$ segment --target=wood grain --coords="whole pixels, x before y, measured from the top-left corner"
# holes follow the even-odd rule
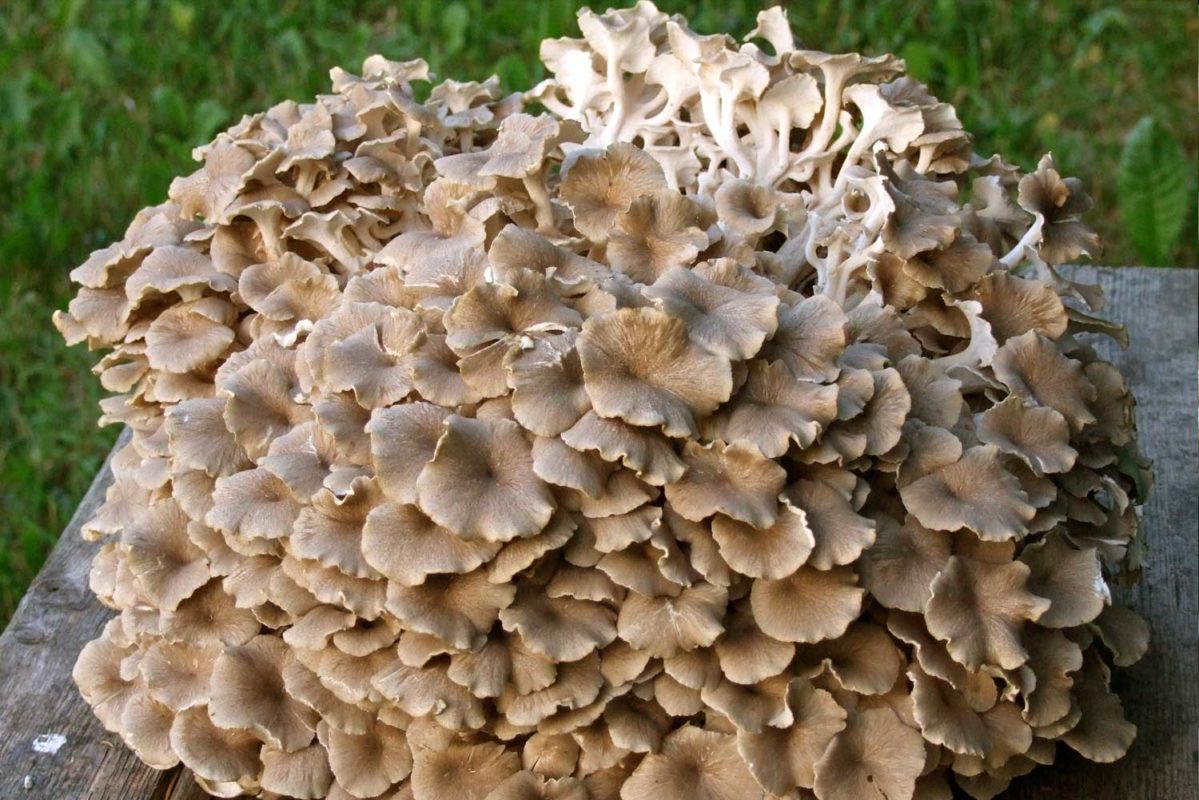
[[[1143,516],[1151,548],[1144,582],[1136,588],[1115,590],[1118,596],[1149,619],[1155,632],[1150,653],[1139,665],[1116,673],[1115,683],[1140,734],[1128,757],[1111,765],[1096,765],[1076,757],[1065,746],[1059,747],[1059,763],[1018,781],[1002,798],[1011,800],[1190,800],[1199,797],[1199,517],[1196,502],[1199,450],[1197,367],[1199,363],[1199,271],[1086,268],[1076,271],[1080,278],[1101,283],[1108,292],[1108,316],[1129,326],[1133,344],[1127,352],[1107,351],[1129,380],[1137,396],[1142,448],[1156,461],[1157,485]],[[98,546],[80,539],[79,528],[102,501],[111,476],[106,463],[0,640],[0,798],[7,800],[197,800],[206,797],[183,769],[160,773],[144,766],[97,722],[76,691],[70,673],[82,644],[95,637],[112,613],[97,603],[87,587],[87,569]],[[67,737],[56,753],[35,751],[35,738],[50,734]]]
[[[98,544],[82,541],[79,529],[103,501],[104,492],[113,478],[106,462],[63,534],[58,544],[21,603],[0,640],[0,772],[0,799],[67,800],[90,798],[166,798],[162,774],[144,767],[116,736],[105,731],[80,698],[70,675],[81,646],[96,636],[112,613],[97,603],[87,584],[87,571]],[[62,735],[66,740],[56,752],[37,752],[34,740]],[[128,438],[122,435],[118,446]]]

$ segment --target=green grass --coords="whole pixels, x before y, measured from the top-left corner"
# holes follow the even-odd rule
[[[0,6],[0,623],[6,620],[76,505],[116,434],[95,427],[99,389],[88,371],[93,355],[63,347],[48,318],[71,294],[66,272],[94,249],[117,237],[139,207],[162,200],[171,177],[194,169],[189,150],[243,115],[285,98],[303,99],[326,89],[331,65],[354,68],[375,51],[396,58],[426,57],[439,75],[481,79],[495,71],[509,88],[528,87],[543,75],[535,55],[540,38],[574,33],[574,3],[569,0],[422,0],[378,2],[248,0],[232,3],[132,0],[8,0]],[[790,14],[804,45],[825,49],[897,52],[942,98],[953,101],[982,153],[997,151],[1028,168],[1050,148],[1065,171],[1083,177],[1097,201],[1094,221],[1106,243],[1105,263],[1137,263],[1138,255],[1123,233],[1115,185],[1122,140],[1143,115],[1153,115],[1182,145],[1193,172],[1196,155],[1196,17],[1194,4],[1176,0],[1115,5],[1084,0],[1034,3],[804,0]],[[758,2],[723,0],[700,6],[664,1],[666,10],[688,12],[698,30],[743,33],[752,26]],[[1173,263],[1197,263],[1193,210]]]

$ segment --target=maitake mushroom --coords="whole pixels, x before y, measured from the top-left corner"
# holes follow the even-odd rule
[[[1146,650],[1146,624],[1113,603],[1108,582],[1139,571],[1138,511],[1151,476],[1135,445],[1132,395],[1082,334],[1114,332],[1078,308],[1100,305],[1098,289],[1069,283],[1054,267],[1096,249],[1078,217],[1090,201],[1047,157],[1027,176],[997,157],[979,159],[951,108],[903,73],[900,59],[798,50],[781,9],[763,11],[749,44],[697,33],[644,0],[631,9],[578,15],[584,38],[544,41],[541,55],[553,76],[525,95],[501,96],[497,81],[439,84],[421,102],[411,84],[429,79],[425,63],[368,58],[360,76],[333,70],[333,93],[247,117],[196,153],[204,165],[72,274],[83,288],[56,322],[68,340],[110,350],[96,369],[110,391],[102,421],[129,426],[133,440],[113,458],[115,483],[86,533],[103,542],[91,574],[96,595],[121,614],[80,655],[74,678],[101,721],[155,768],[184,763],[214,796],[444,800],[744,800],[769,797],[863,800],[995,796],[1014,778],[1053,760],[1057,741],[1098,762],[1122,757],[1134,735],[1108,679]]]

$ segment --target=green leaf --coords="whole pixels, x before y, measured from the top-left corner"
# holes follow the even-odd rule
[[[1146,264],[1158,266],[1165,264],[1179,237],[1190,203],[1191,170],[1177,141],[1150,116],[1141,119],[1130,134],[1121,155],[1117,177],[1120,208],[1127,234]]]

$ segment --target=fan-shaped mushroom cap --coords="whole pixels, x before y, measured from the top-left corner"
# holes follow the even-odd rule
[[[1070,432],[1065,418],[1052,407],[1028,407],[1018,397],[1010,397],[979,416],[976,429],[980,441],[997,446],[1001,451],[1017,455],[1040,474],[1066,472],[1073,468],[1078,452],[1069,444]]]
[[[1022,562],[995,563],[954,555],[931,584],[932,595],[927,605],[926,614],[930,632],[947,643],[950,652],[957,661],[973,671],[987,664],[1009,670],[1017,668],[1028,658],[1021,641],[1021,629],[1025,622],[1036,621],[1050,608],[1050,601],[1031,593],[1027,588],[1030,571]]]
[[[443,748],[426,747],[418,744],[413,747],[413,768],[411,781],[415,797],[450,800],[484,800],[492,790],[520,770],[519,756],[498,743],[479,743],[475,744],[451,742]]]
[[[208,642],[194,643],[182,642],[173,644],[162,639],[150,647],[138,665],[145,680],[148,693],[155,700],[176,712],[206,703],[209,697],[210,679],[216,659],[220,651],[214,643]]]
[[[816,764],[832,740],[845,727],[846,711],[833,699],[832,695],[802,679],[795,679],[788,688],[787,701],[795,721],[787,728],[765,728],[759,733],[737,732],[737,748],[756,780],[768,792],[781,796],[798,787],[813,788]]]
[[[781,641],[806,643],[815,642],[842,635],[860,612],[864,591],[857,587],[857,576],[849,568],[839,567],[824,571],[801,567],[789,576],[778,580],[755,579],[750,596],[755,620],[765,633]]]
[[[498,620],[500,612],[511,604],[515,595],[515,587],[509,584],[495,584],[489,580],[486,570],[477,570],[466,574],[428,576],[424,582],[414,586],[404,586],[394,582],[388,585],[386,607],[406,629],[433,635],[458,649],[471,649],[481,644],[492,625]]]
[[[561,197],[573,213],[575,227],[593,241],[602,241],[607,238],[619,216],[629,209],[634,200],[666,185],[662,169],[656,160],[640,149],[626,143],[616,143],[600,151],[583,151],[573,158],[564,173],[561,188]]]
[[[807,561],[816,543],[806,512],[800,507],[784,501],[775,522],[767,528],[758,529],[747,523],[719,514],[711,521],[712,537],[718,545],[720,556],[726,564],[745,576],[776,580],[787,577]]]
[[[124,739],[142,761],[155,769],[168,769],[177,765],[180,760],[170,745],[169,734],[175,715],[171,708],[157,701],[145,692],[139,692],[131,697],[125,705],[121,720],[121,727]]]
[[[575,778],[548,779],[529,771],[521,771],[511,776],[488,794],[486,800],[588,800],[589,795],[582,782]]]
[[[165,499],[146,508],[121,535],[125,551],[125,563],[149,599],[167,610],[173,610],[185,599],[209,581],[208,563],[203,553],[187,536],[188,518],[173,499]]]
[[[710,352],[734,360],[745,360],[756,354],[767,337],[774,333],[777,326],[778,299],[773,292],[773,284],[728,259],[691,269],[676,266],[662,274],[643,294],[668,314],[683,321],[692,339]]]
[[[967,527],[985,540],[998,541],[1021,538],[1027,531],[1027,524],[1034,518],[1035,510],[1015,476],[1004,469],[996,447],[987,445],[972,448],[964,453],[961,458],[900,489],[905,505],[922,525],[933,529],[952,531]]]
[[[1071,429],[1076,431],[1096,420],[1088,406],[1096,397],[1095,388],[1084,375],[1081,363],[1064,355],[1053,346],[1052,342],[1033,331],[1009,339],[996,353],[993,364],[996,376],[1018,397],[1030,402],[1056,410],[1070,423]]]
[[[617,623],[617,630],[620,638],[637,648],[658,657],[666,657],[712,644],[723,631],[722,621],[728,596],[726,590],[703,582],[697,582],[674,597],[647,597],[632,591],[621,607]]]
[[[498,553],[502,544],[483,540],[464,540],[430,520],[417,506],[390,502],[377,506],[371,510],[362,529],[361,546],[363,557],[375,570],[404,586],[419,586],[430,575],[447,573],[462,574],[473,571]]]
[[[1103,580],[1101,563],[1095,548],[1073,548],[1063,536],[1051,532],[1045,539],[1026,548],[1019,558],[1030,567],[1029,588],[1033,593],[1050,601],[1050,606],[1037,621],[1039,626],[1051,628],[1070,628],[1093,621],[1111,601],[1111,593]]]
[[[616,419],[604,419],[593,411],[588,412],[573,426],[562,435],[563,441],[575,450],[596,452],[607,462],[619,462],[635,472],[636,476],[657,487],[676,480],[687,469],[666,438],[651,429],[633,427]]]
[[[773,461],[766,458],[752,445],[737,443],[729,445],[719,441],[705,446],[690,441],[684,446],[683,461],[687,468],[682,477],[666,486],[665,494],[672,507],[682,516],[693,521],[700,521],[718,513],[761,529],[773,525],[777,518],[778,499],[786,479],[785,470]]]
[[[846,331],[847,319],[842,309],[822,294],[800,300],[797,304],[780,306],[777,332],[761,353],[769,360],[782,360],[797,379],[824,382],[835,380],[840,371],[836,362],[847,344]]]
[[[800,480],[788,488],[787,493],[794,505],[803,509],[815,542],[807,561],[811,566],[822,570],[856,561],[864,549],[869,548],[875,540],[876,523],[854,511],[849,499],[831,485],[818,481]]]
[[[615,615],[606,607],[599,603],[567,597],[545,598],[534,591],[522,595],[499,615],[505,629],[518,634],[527,647],[558,662],[575,661],[610,643],[616,636]]]
[[[992,332],[1000,344],[1031,331],[1035,331],[1051,339],[1057,339],[1066,331],[1067,319],[1065,308],[1058,294],[1046,284],[1017,277],[1005,271],[998,271],[985,277],[974,287],[972,295],[982,305],[982,316],[990,324]]]
[[[595,410],[600,417],[619,417],[633,426],[661,425],[668,436],[693,437],[698,431],[698,421],[709,414],[730,396],[732,389],[731,369],[727,359],[710,353],[689,341],[687,326],[681,321],[654,309],[622,309],[611,314],[590,319],[584,325],[577,344],[584,374],[585,388]]]
[[[302,800],[322,797],[328,793],[333,782],[333,776],[328,763],[328,754],[320,744],[314,744],[297,751],[278,750],[268,745],[264,747],[262,753],[263,768],[261,782],[264,789]]]
[[[126,705],[138,690],[137,684],[122,674],[122,661],[133,652],[132,645],[126,641],[118,623],[115,619],[106,625],[101,636],[83,647],[71,673],[83,696],[107,730],[120,731],[120,722]]]
[[[169,734],[171,745],[184,764],[198,776],[207,780],[222,782],[236,782],[246,778],[256,779],[261,771],[260,752],[263,746],[260,740],[246,729],[225,729],[215,726],[210,719],[206,706],[195,706],[176,715]]]
[[[941,532],[928,530],[910,515],[902,525],[887,517],[879,518],[875,542],[863,552],[858,568],[862,583],[874,598],[887,607],[918,613],[923,611],[931,595],[931,583],[944,567],[953,552],[950,537]]]
[[[584,378],[575,344],[575,332],[571,330],[561,335],[537,339],[530,349],[517,351],[507,359],[508,381],[512,389],[513,416],[526,429],[541,436],[556,436],[574,425],[592,405],[584,389]]]
[[[912,796],[916,779],[923,771],[925,761],[924,744],[919,732],[907,726],[891,709],[885,707],[856,711],[848,716],[846,727],[836,735],[815,766],[815,787],[818,797],[839,800]]]
[[[626,210],[617,215],[614,225],[609,231],[608,257],[613,267],[639,283],[651,284],[672,267],[690,264],[709,243],[701,218],[701,207],[693,200],[669,189],[661,188],[632,200]]]
[[[736,748],[736,740],[733,736],[686,725],[664,738],[661,752],[648,755],[625,783],[621,791],[621,800],[648,800],[655,798],[682,800],[703,797],[713,800],[736,800],[749,797],[762,797],[761,789],[754,791],[755,784]]]
[[[355,797],[373,797],[384,793],[392,786],[408,776],[412,768],[412,757],[407,745],[406,738],[401,730],[382,723],[376,723],[372,728],[361,734],[345,733],[331,726],[323,740],[327,748],[330,768],[340,786]]]
[[[316,717],[311,710],[294,699],[287,693],[282,671],[291,656],[281,639],[262,635],[239,647],[228,649],[217,658],[212,674],[209,713],[214,723],[223,728],[239,728],[251,730],[270,745],[291,752],[307,746],[314,736]]]
[[[793,443],[803,449],[813,444],[822,430],[837,417],[837,386],[823,385],[794,379],[785,362],[749,361],[747,380],[727,409],[710,418],[707,434],[730,442],[749,441],[767,458],[778,458],[786,453]]]
[[[491,422],[455,416],[448,417],[433,458],[424,468],[417,480],[418,504],[430,518],[463,538],[503,542],[519,536],[530,536],[540,531],[550,519],[554,505],[547,487],[533,471],[531,449],[516,424],[504,420]]]
[[[1062,736],[1064,742],[1086,758],[1102,763],[1108,763],[1122,757],[1127,751],[1136,735],[1136,726],[1125,719],[1122,704],[1118,696],[1111,692],[1109,685],[1110,674],[1107,668],[1095,658],[1089,658],[1078,675],[1075,692],[1081,711],[1080,721]]]

